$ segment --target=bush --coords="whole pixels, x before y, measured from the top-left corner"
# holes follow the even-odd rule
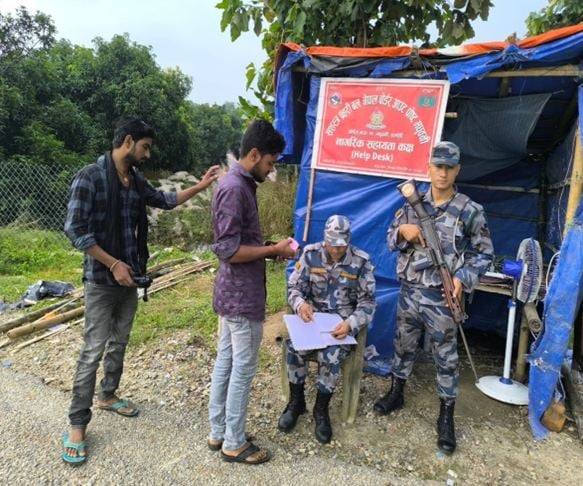
[[[288,177],[282,176],[275,182],[266,182],[260,185],[257,192],[259,209],[260,221],[263,233],[266,239],[278,239],[293,235],[293,211],[297,181],[296,177],[292,176]]]

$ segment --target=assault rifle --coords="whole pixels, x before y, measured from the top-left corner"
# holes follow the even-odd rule
[[[448,306],[451,312],[455,323],[461,325],[467,317],[462,308],[459,300],[454,293],[454,288],[452,276],[445,260],[435,225],[434,219],[428,214],[424,207],[420,196],[417,190],[415,179],[410,179],[397,186],[398,189],[414,210],[419,220],[422,234],[427,246],[426,251],[431,263],[438,268],[441,276],[445,298]]]

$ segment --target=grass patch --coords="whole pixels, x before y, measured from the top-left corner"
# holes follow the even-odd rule
[[[287,285],[285,275],[285,263],[268,261],[266,270],[267,278],[267,298],[266,309],[268,314],[273,314],[279,312],[287,306]]]
[[[217,317],[212,308],[212,292],[214,276],[206,271],[204,274],[198,275],[191,280],[152,295],[148,303],[140,303],[130,339],[130,343],[134,345],[144,343],[170,331],[180,329],[189,329],[194,336],[203,338],[205,342],[210,343],[214,341],[217,325]]]
[[[179,329],[189,329],[193,338],[202,338],[207,345],[215,347],[218,319],[212,308],[212,296],[215,275],[208,272],[196,276],[191,280],[156,294],[152,295],[148,303],[140,303],[138,311],[130,339],[132,345],[142,344],[157,338],[166,333]],[[285,264],[277,262],[268,262],[267,269],[267,314],[277,313],[286,306],[286,295]]]
[[[70,282],[77,286],[81,285],[83,255],[72,248],[69,241],[60,233],[40,230],[7,229],[3,227],[0,231],[0,299],[10,302],[18,300],[29,286],[38,280],[60,280]],[[172,330],[187,329],[191,331],[193,338],[201,338],[210,345],[214,347],[217,325],[217,317],[212,308],[212,295],[215,275],[210,272],[204,272],[183,283],[153,295],[148,303],[140,303],[130,340],[133,345],[144,343]],[[286,293],[285,264],[268,261],[267,266],[267,314],[275,313],[286,307]],[[163,247],[151,245],[150,250],[151,254],[157,253],[150,266],[164,261],[193,255],[175,247]],[[206,251],[195,255],[202,260],[210,260],[217,264],[216,258],[212,252]],[[37,305],[40,307],[46,303],[42,302]]]
[[[20,298],[28,286],[39,280],[58,280],[71,282],[75,285],[80,285],[82,277],[82,263],[83,257],[81,253],[73,249],[70,243],[62,233],[43,230],[26,230],[15,228],[0,228],[0,298],[8,302],[14,301]]]
[[[11,228],[0,228],[0,298],[6,302],[13,302],[19,299],[30,285],[39,280],[51,281],[56,280],[70,282],[77,286],[82,285],[82,270],[83,254],[73,248],[68,239],[60,232],[35,229]],[[164,261],[193,255],[174,247],[167,248],[151,245],[150,254],[158,253],[156,257],[150,262],[150,266]]]

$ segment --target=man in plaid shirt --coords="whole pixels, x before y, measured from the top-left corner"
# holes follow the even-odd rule
[[[125,350],[137,308],[137,288],[133,278],[145,274],[148,256],[147,245],[147,220],[146,205],[168,210],[185,202],[210,185],[218,176],[218,166],[210,167],[198,184],[180,192],[164,192],[153,188],[137,168],[150,158],[150,151],[155,138],[155,130],[140,119],[132,118],[122,121],[115,129],[112,151],[99,156],[97,162],[79,170],[72,184],[65,227],[65,232],[75,247],[85,253],[83,280],[85,287],[85,317],[84,344],[81,351],[74,380],[71,406],[69,411],[70,433],[65,435],[62,459],[69,463],[76,464],[86,461],[85,432],[91,417],[91,409],[96,382],[96,372],[102,357],[104,362],[104,376],[100,386],[97,407],[129,417],[138,415],[138,409],[127,401],[117,398],[116,393],[122,375]]]

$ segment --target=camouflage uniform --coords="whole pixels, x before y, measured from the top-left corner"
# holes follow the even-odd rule
[[[398,303],[397,326],[394,342],[395,353],[391,372],[398,378],[407,379],[412,370],[421,334],[424,329],[430,340],[432,353],[437,369],[438,395],[443,398],[456,398],[458,391],[458,378],[457,327],[442,295],[442,284],[438,269],[428,264],[423,246],[402,240],[398,243],[398,227],[403,224],[420,224],[412,207],[407,203],[396,214],[387,234],[387,241],[390,251],[400,250],[397,266],[397,274],[401,282],[401,290]],[[427,212],[435,217],[435,224],[446,262],[455,277],[461,281],[465,292],[470,293],[478,283],[480,275],[488,269],[493,257],[493,248],[483,208],[466,196],[456,192],[449,201],[435,207],[430,188],[424,196],[424,205]]]
[[[315,312],[338,313],[351,327],[350,335],[356,336],[359,330],[368,325],[372,320],[375,308],[375,282],[372,265],[367,253],[349,244],[345,256],[337,263],[329,260],[323,243],[317,243],[306,246],[302,255],[288,281],[288,302],[296,313],[303,302],[311,304]],[[315,351],[296,351],[288,338],[285,343],[287,350],[287,366],[289,383],[304,384],[307,373],[307,358],[311,353],[316,353],[318,368],[317,386],[319,391],[331,394],[335,389],[343,360],[349,355],[351,346],[343,345],[336,345]],[[346,231],[349,235],[349,223],[347,218],[340,216],[332,216],[326,224],[325,241],[333,246],[340,246],[349,241],[339,239],[335,240],[328,230],[335,225],[339,233]]]

